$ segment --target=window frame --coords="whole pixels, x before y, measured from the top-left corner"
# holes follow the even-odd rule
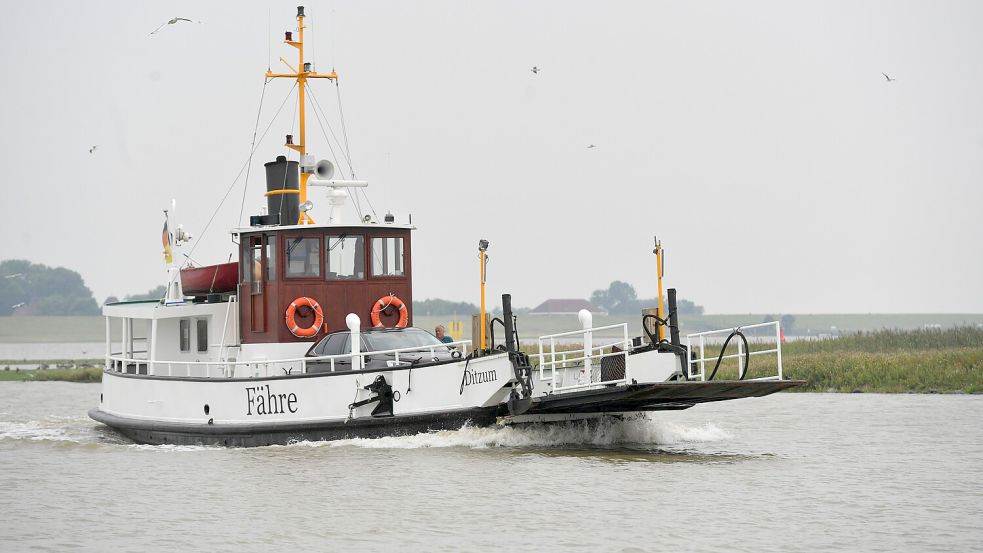
[[[368,248],[369,265],[368,269],[370,278],[375,279],[394,279],[398,280],[407,279],[409,275],[407,259],[408,257],[406,245],[408,241],[407,237],[401,234],[395,235],[385,234],[387,235],[369,235]],[[401,240],[401,248],[400,246],[402,274],[376,274],[375,269],[375,240],[389,240]],[[381,265],[385,266],[385,259]]]
[[[208,319],[198,318],[200,319],[195,319],[196,341],[196,351],[200,353],[207,352],[208,350]],[[203,335],[204,333],[204,340],[202,340]]]
[[[191,352],[191,325],[190,323],[191,319],[187,318],[181,318],[179,321],[179,352]]]
[[[366,252],[367,243],[374,237],[361,233],[338,232],[340,233],[328,233],[323,235],[324,261],[324,280],[328,282],[366,281],[369,276],[369,271],[366,263],[368,256]],[[349,239],[353,239],[357,243],[360,237],[362,242],[361,262],[361,277],[357,276],[359,271],[355,270],[353,276],[349,277],[330,277],[328,272],[330,252],[328,249],[332,239]]]
[[[319,234],[295,234],[284,236],[281,258],[283,259],[283,280],[322,280],[324,272],[324,260],[321,254],[324,249],[324,244],[323,235]],[[290,260],[288,250],[289,244],[298,239],[305,240],[315,240],[317,243],[315,250],[318,256],[317,269],[317,274],[313,275],[290,275]]]

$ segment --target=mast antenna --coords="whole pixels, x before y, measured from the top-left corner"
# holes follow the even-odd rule
[[[304,6],[297,6],[297,17],[298,24],[295,38],[293,32],[287,31],[283,42],[298,49],[298,64],[296,69],[284,62],[294,73],[273,73],[269,68],[266,74],[267,79],[284,78],[290,78],[296,81],[298,89],[299,121],[299,139],[297,143],[293,143],[292,137],[288,137],[285,146],[300,153],[302,167],[307,153],[306,147],[305,94],[305,89],[308,79],[332,79],[337,82],[338,75],[334,70],[327,74],[320,74],[315,71],[312,63],[304,61],[304,29],[305,11]],[[302,205],[307,202],[307,184],[314,168],[312,163],[308,170],[302,170],[300,177],[298,203]],[[315,223],[307,211],[301,211],[297,225]]]

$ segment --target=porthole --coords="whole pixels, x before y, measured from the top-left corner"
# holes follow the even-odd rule
[[[210,412],[210,406],[207,404],[205,404],[204,407],[204,411],[205,415],[208,415]]]

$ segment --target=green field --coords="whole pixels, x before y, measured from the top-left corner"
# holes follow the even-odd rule
[[[58,381],[81,382],[100,382],[103,370],[102,366],[88,366],[79,368],[63,369],[23,370],[12,369],[0,371],[0,381]]]
[[[782,348],[783,377],[791,379],[804,380],[808,383],[794,391],[908,393],[945,393],[950,392],[983,393],[983,328],[965,326],[941,330],[925,329],[903,331],[885,330],[826,339],[786,342]],[[748,378],[771,376],[777,373],[777,364],[775,355],[760,355],[751,357]],[[737,379],[737,360],[725,360],[720,366],[716,379]],[[705,356],[716,358],[720,349],[709,347]],[[752,344],[751,351],[774,347],[766,344]],[[737,353],[733,342],[728,348],[727,354]],[[714,363],[708,362],[706,370],[708,377]]]
[[[812,336],[831,335],[844,335],[886,329],[912,330],[937,325],[946,328],[965,326],[983,325],[983,314],[794,314],[795,326],[787,334]],[[767,314],[715,314],[717,315],[680,316],[680,333],[685,334],[760,323],[766,321]],[[522,339],[534,339],[540,336],[580,329],[580,324],[576,315],[550,315],[546,316],[527,315],[518,317],[518,330]],[[592,324],[596,327],[629,322],[628,332],[632,336],[641,335],[641,316],[616,315],[612,316],[594,316]],[[437,324],[446,325],[453,318],[448,316],[414,316],[414,325],[432,331]],[[458,317],[464,322],[465,338],[470,338],[470,318]],[[767,318],[769,321],[781,318],[779,314]],[[500,326],[496,326],[496,334],[500,333]]]
[[[100,316],[31,316],[13,317],[0,317],[0,343],[49,343],[72,342],[101,342],[105,340],[105,319]]]
[[[964,326],[941,330],[927,329],[903,331],[885,330],[826,339],[788,342],[782,347],[783,370],[785,378],[805,380],[807,385],[793,390],[827,392],[943,393],[955,392],[983,393],[983,328]],[[77,363],[82,368],[66,369],[21,370],[12,365],[17,361],[0,360],[0,380],[62,380],[82,382],[98,381],[102,377],[99,360],[70,361],[66,360],[47,360],[35,362],[53,366]],[[775,375],[778,370],[774,354],[752,356],[747,378]],[[717,373],[716,379],[737,379],[737,360],[724,360]],[[720,346],[707,345],[706,358],[715,360],[720,351]],[[751,352],[771,348],[772,344],[752,343]],[[736,342],[727,347],[727,354],[736,353]],[[527,343],[523,349],[531,354],[537,347]],[[576,351],[577,345],[568,344],[559,349]],[[714,366],[714,361],[707,361],[707,377]]]
[[[943,327],[983,325],[983,314],[794,314],[796,327],[787,334],[814,336],[836,334],[840,335],[884,329],[917,329],[938,324]],[[100,316],[26,316],[22,317],[0,317],[0,343],[102,342],[105,338],[105,319]],[[564,332],[580,328],[576,315],[555,315],[543,316],[525,315],[519,317],[518,326],[521,339],[533,339],[543,335]],[[722,315],[684,316],[680,321],[682,334],[763,322],[765,314],[733,314]],[[641,316],[595,316],[593,322],[597,326],[628,322],[630,335],[641,335]],[[446,324],[454,317],[446,316],[416,316],[413,321],[416,326],[432,331],[437,324]],[[465,338],[470,337],[470,318],[461,316],[457,319],[464,322]],[[115,337],[119,332],[117,327],[113,332]]]

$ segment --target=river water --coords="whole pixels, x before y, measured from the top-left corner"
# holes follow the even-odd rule
[[[0,382],[0,549],[4,551],[351,551],[952,551],[983,550],[983,396],[786,394],[714,404],[616,424],[465,429],[416,436],[243,449],[133,445],[84,415],[98,399],[99,384]]]

